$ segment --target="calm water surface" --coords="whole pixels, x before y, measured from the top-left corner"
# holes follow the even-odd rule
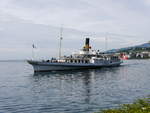
[[[129,103],[135,100],[135,99],[150,95],[150,60],[131,60],[125,62],[122,66],[118,67],[110,68],[106,68],[91,70],[67,71],[56,72],[42,73],[38,73],[34,74],[31,66],[24,62],[0,62],[0,113],[91,113],[100,110],[108,108],[117,107],[123,103]]]

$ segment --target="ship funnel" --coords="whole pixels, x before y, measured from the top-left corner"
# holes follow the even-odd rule
[[[85,42],[86,43],[84,44],[89,46],[89,40],[91,39],[87,38],[86,38]]]
[[[90,44],[89,46],[90,39],[88,38],[86,38],[85,42],[85,46],[83,48],[84,51],[89,51],[90,48],[91,50]]]

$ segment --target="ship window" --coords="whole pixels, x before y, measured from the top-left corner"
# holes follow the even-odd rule
[[[82,62],[83,63],[84,63],[83,59]]]
[[[88,63],[87,59],[86,61],[85,59],[85,63]]]
[[[74,61],[70,60],[71,63]]]
[[[80,60],[78,60],[78,63],[80,63]]]
[[[77,60],[73,61],[76,63],[77,63]]]

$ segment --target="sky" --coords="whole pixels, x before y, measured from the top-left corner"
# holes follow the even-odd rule
[[[106,50],[105,45],[105,38],[107,37],[108,41],[107,42],[108,46],[107,49],[110,49],[126,47],[144,43],[150,40],[149,28],[150,30],[150,0],[0,0],[0,60],[15,59],[30,59],[32,56],[32,43],[38,48],[34,51],[36,59],[45,59],[58,56],[59,41],[60,33],[60,29],[63,25],[62,55],[68,55],[75,51],[82,48],[86,37],[89,37],[92,49],[98,49],[102,51]]]

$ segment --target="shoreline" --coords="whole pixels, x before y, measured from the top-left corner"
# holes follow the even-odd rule
[[[98,112],[94,112],[97,113],[150,113],[150,95],[145,98],[139,99],[138,99],[133,102],[129,104],[123,104],[118,107],[119,108],[105,109]]]

